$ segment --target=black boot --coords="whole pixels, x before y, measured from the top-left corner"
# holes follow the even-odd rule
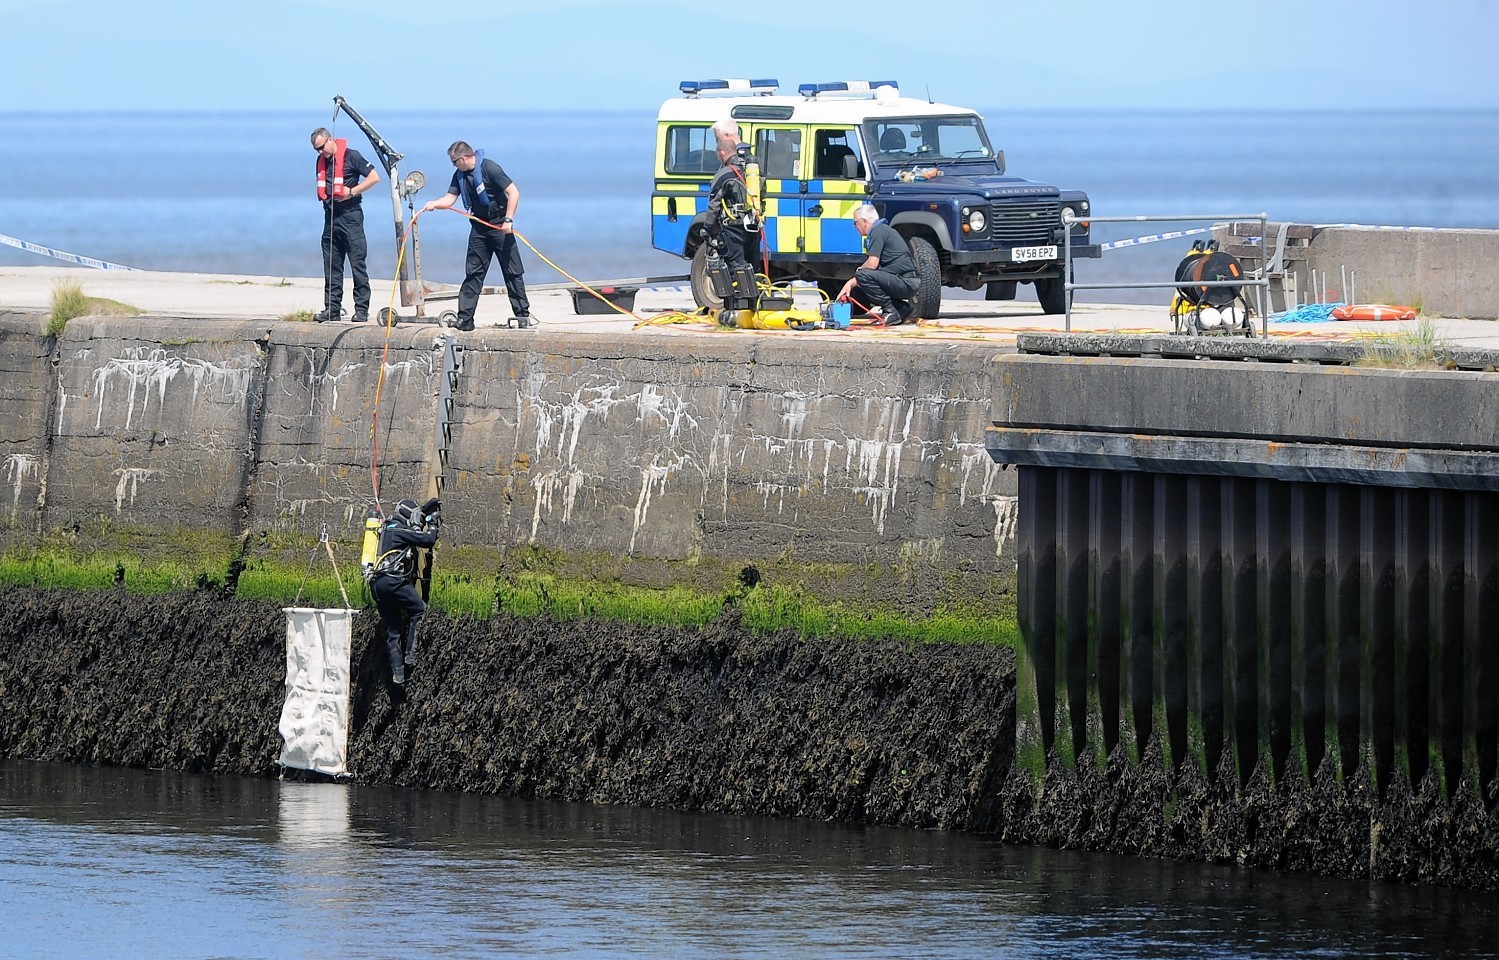
[[[419,621],[412,621],[407,628],[405,639],[404,663],[408,666],[416,665],[418,646],[418,627]]]

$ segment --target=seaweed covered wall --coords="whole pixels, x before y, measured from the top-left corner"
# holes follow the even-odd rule
[[[404,690],[392,686],[373,610],[356,617],[349,767],[360,781],[536,797],[949,828],[979,828],[1010,766],[1013,737],[1013,654],[1007,648],[844,641],[804,642],[788,635],[755,636],[728,615],[701,631],[632,629],[613,623],[431,616],[424,622],[421,658]],[[4,587],[0,600],[11,613],[0,657],[0,757],[267,776],[276,774],[285,661],[285,620],[279,608],[206,591],[150,597],[112,591],[88,593]]]
[[[803,640],[746,631],[731,612],[702,630],[644,630],[597,622],[430,616],[419,661],[404,692],[390,688],[371,613],[356,617],[349,767],[360,781],[512,795],[977,831],[1011,842],[1248,865],[1335,875],[1499,889],[1499,820],[1468,792],[1446,798],[1433,775],[1413,786],[1400,778],[1380,794],[1363,774],[1340,779],[1331,757],[1312,775],[1271,780],[1263,766],[1241,787],[1229,766],[1210,779],[1194,764],[1170,765],[1156,735],[1139,763],[1130,761],[1123,746],[1101,763],[1088,753],[1072,768],[1056,762],[1036,774],[1015,764],[1014,655],[1004,647]],[[204,591],[145,598],[117,591],[84,593],[11,587],[0,591],[10,615],[0,657],[0,757],[270,776],[276,774],[285,658],[284,620],[279,608]]]

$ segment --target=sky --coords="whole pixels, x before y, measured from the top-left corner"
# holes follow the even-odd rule
[[[771,76],[792,90],[798,83],[847,79],[896,79],[904,91],[951,103],[1006,109],[1269,109],[1499,109],[1494,47],[1499,38],[1499,3],[1494,0],[1259,0],[1240,4],[1144,0],[874,0],[832,3],[821,0],[639,0],[613,3],[588,0],[485,0],[431,5],[409,0],[0,0],[7,78],[0,90],[0,111],[329,111],[335,94],[364,111],[558,110],[652,111],[686,79]]]

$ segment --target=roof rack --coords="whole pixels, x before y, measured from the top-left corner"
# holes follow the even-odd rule
[[[706,94],[729,94],[742,95],[747,94],[768,96],[775,93],[779,87],[779,82],[774,79],[710,79],[708,80],[685,80],[680,83],[679,88],[686,97],[693,98]]]
[[[798,92],[807,99],[815,99],[820,95],[839,94],[862,97],[874,96],[881,87],[888,87],[898,92],[898,82],[891,80],[881,80],[879,81],[841,81],[799,85]]]

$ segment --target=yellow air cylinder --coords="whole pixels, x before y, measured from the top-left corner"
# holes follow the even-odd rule
[[[753,212],[757,221],[762,217],[763,209],[761,170],[757,160],[751,157],[745,165],[745,186],[748,205]]]
[[[367,576],[372,571],[377,559],[382,518],[378,507],[371,507],[366,514],[362,547],[361,564]]]

